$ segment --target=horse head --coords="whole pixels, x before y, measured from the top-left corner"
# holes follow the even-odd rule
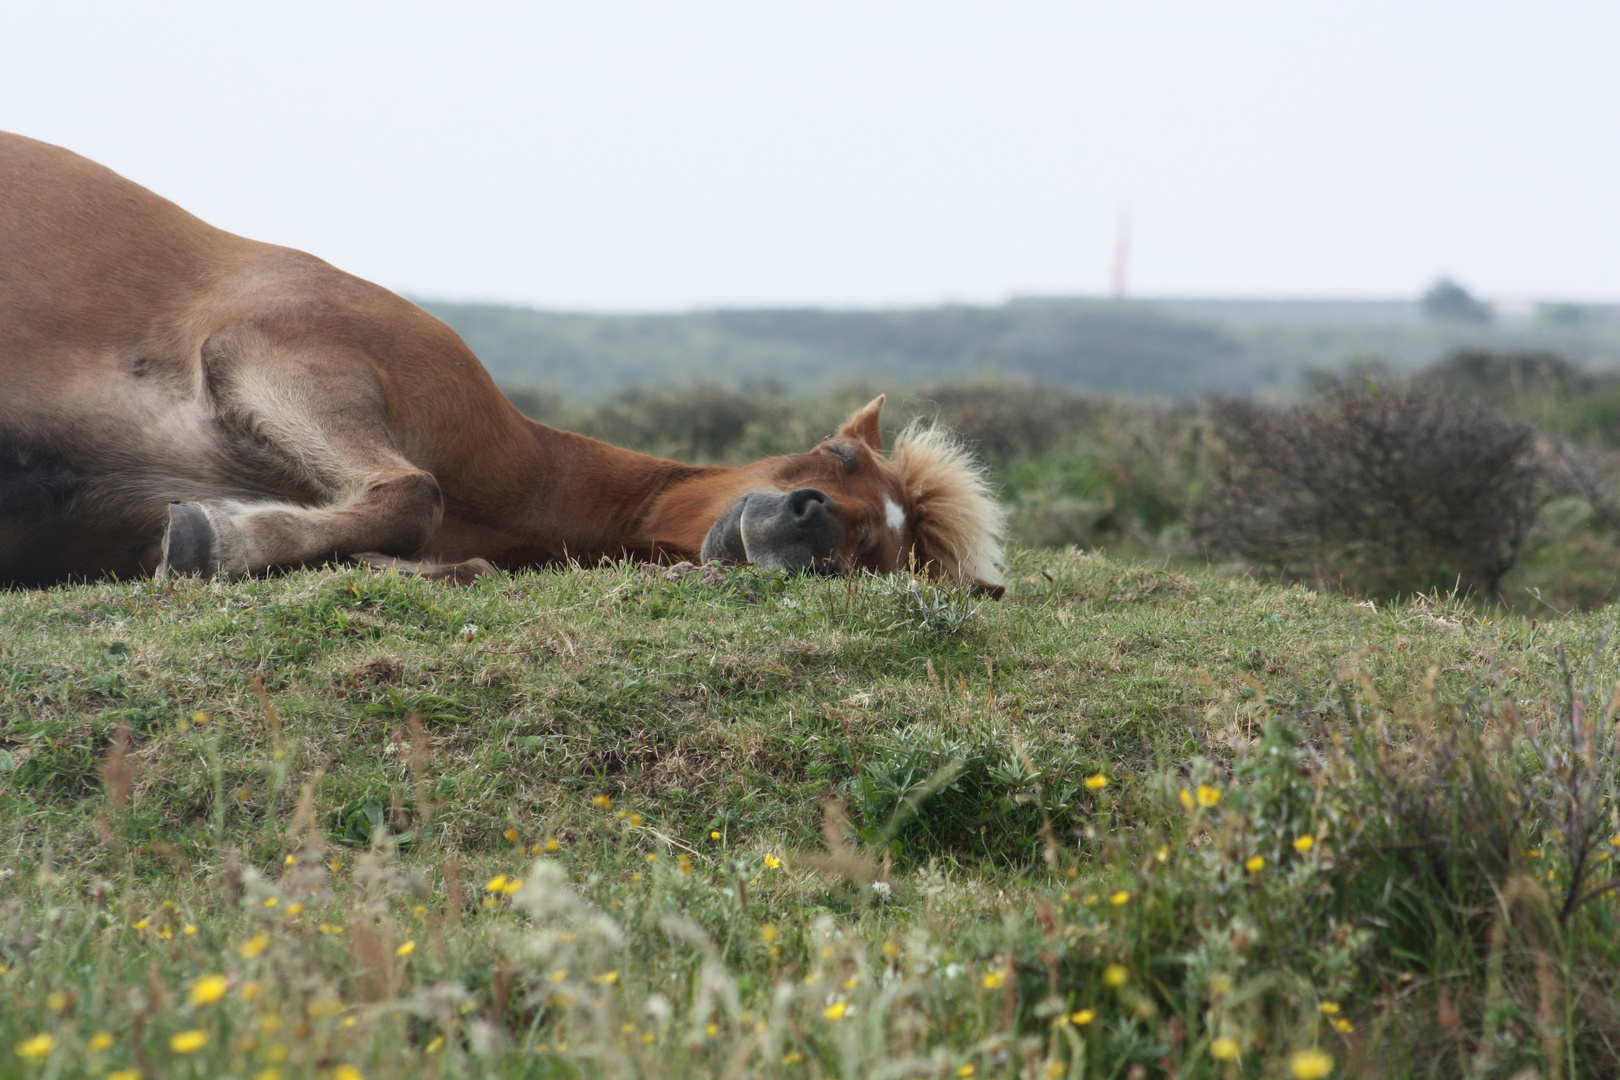
[[[806,453],[770,458],[740,470],[741,492],[733,494],[702,540],[701,558],[753,563],[767,569],[835,573],[857,568],[882,573],[912,569],[998,597],[1005,592],[996,565],[1001,554],[1003,515],[990,490],[983,468],[957,439],[941,428],[916,421],[899,436],[893,454],[885,454],[879,420],[885,398],[881,395],[854,414],[837,432]]]

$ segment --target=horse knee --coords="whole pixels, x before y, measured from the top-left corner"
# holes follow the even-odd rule
[[[439,527],[443,514],[443,497],[436,479],[427,472],[412,472],[369,484],[362,498],[370,515],[379,527],[376,542],[367,547],[390,555],[409,556],[424,547]]]

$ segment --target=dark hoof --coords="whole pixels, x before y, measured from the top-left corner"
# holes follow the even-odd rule
[[[982,580],[976,579],[969,588],[970,597],[986,597],[990,599],[999,600],[1003,598],[1007,590],[1004,585],[988,583]]]
[[[162,556],[157,575],[209,573],[212,569],[214,537],[212,528],[202,510],[194,505],[183,503],[169,503],[169,518],[162,545]]]

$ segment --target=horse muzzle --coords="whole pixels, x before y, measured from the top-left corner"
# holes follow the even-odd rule
[[[788,492],[753,493],[742,497],[713,524],[702,545],[700,559],[706,563],[712,559],[754,564],[765,570],[807,571],[831,574],[839,571],[838,555],[844,529],[832,512],[834,504],[830,496],[815,488],[803,488]]]

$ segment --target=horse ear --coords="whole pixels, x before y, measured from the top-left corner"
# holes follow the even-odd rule
[[[879,423],[881,409],[887,396],[880,394],[851,417],[839,431],[839,436],[858,440],[864,443],[872,450],[879,453],[883,452],[883,446]]]

